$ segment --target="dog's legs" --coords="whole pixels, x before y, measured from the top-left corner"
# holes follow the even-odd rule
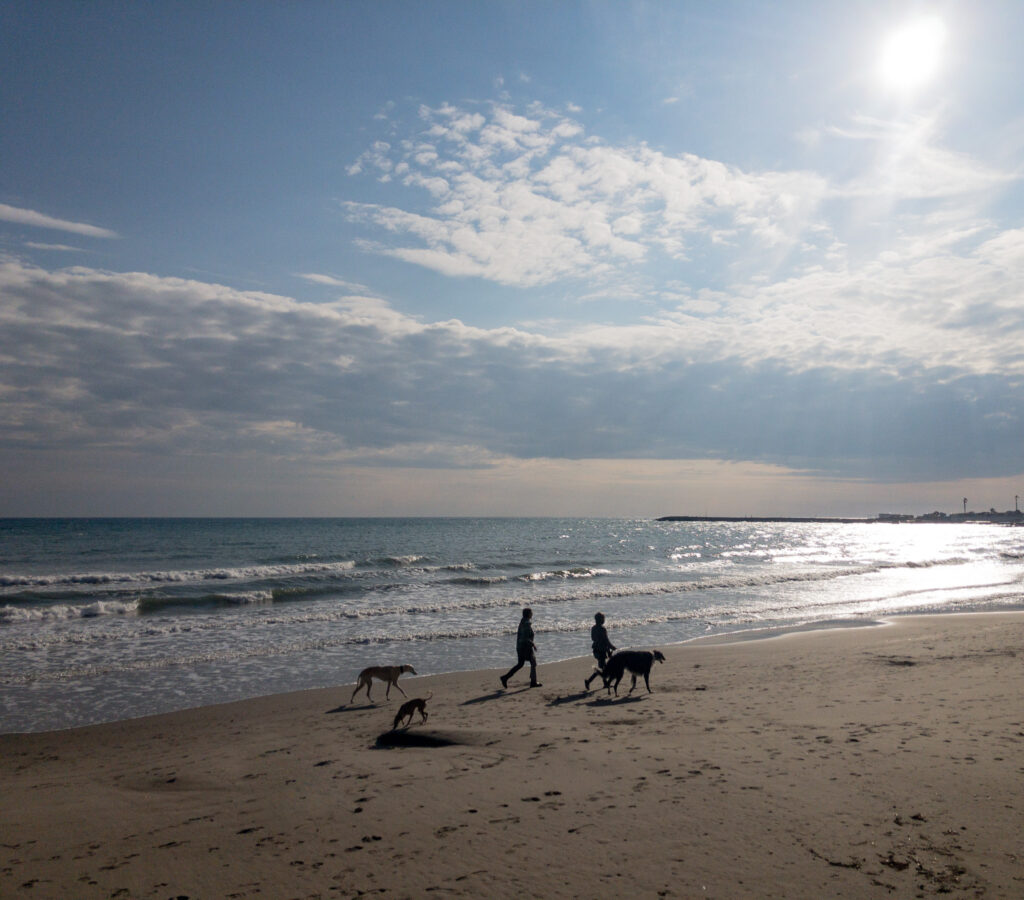
[[[637,681],[637,677],[635,673],[631,673],[631,687],[629,692],[631,695],[636,686]]]
[[[364,685],[360,680],[357,684],[355,689],[350,700],[350,705],[354,700],[356,695],[359,691]]]
[[[401,692],[404,697],[407,697],[407,695],[404,691],[400,686],[396,680],[393,685]]]
[[[645,684],[649,693],[651,692],[651,689],[649,683],[649,673],[644,673],[644,678]]]

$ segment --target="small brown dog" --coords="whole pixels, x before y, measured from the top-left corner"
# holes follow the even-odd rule
[[[374,678],[387,683],[386,699],[389,699],[390,687],[394,686],[405,696],[407,696],[397,682],[400,675],[404,673],[417,674],[412,665],[406,664],[398,666],[375,666],[367,667],[359,673],[355,689],[350,700],[351,704],[359,690],[365,687],[368,700],[372,700],[371,693],[371,685]]]
[[[414,713],[418,711],[421,716],[421,724],[426,722],[428,717],[425,706],[427,701],[432,698],[432,692],[425,698],[415,698],[408,700],[401,705],[394,719],[393,731],[398,729],[400,721],[407,718],[406,727],[411,725]]]

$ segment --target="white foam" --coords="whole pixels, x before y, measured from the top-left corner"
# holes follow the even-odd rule
[[[349,571],[355,568],[355,561],[348,560],[338,562],[320,563],[283,564],[188,570],[168,570],[129,572],[115,572],[65,573],[38,575],[11,574],[0,576],[0,587],[11,588],[51,588],[85,586],[200,583],[207,581],[260,580],[321,574],[328,575]]]
[[[129,601],[111,600],[94,600],[80,604],[57,604],[42,606],[17,606],[7,605],[0,608],[0,625],[91,618],[113,615],[128,615],[138,613],[138,599]]]

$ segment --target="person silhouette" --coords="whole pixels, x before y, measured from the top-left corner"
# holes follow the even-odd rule
[[[536,650],[532,625],[532,612],[531,608],[524,608],[522,614],[522,618],[518,626],[516,644],[518,659],[517,663],[504,675],[499,678],[503,688],[507,688],[508,680],[529,661],[530,667],[530,688],[542,686],[537,680],[536,665]]]
[[[595,624],[591,629],[592,651],[597,663],[597,667],[585,681],[585,689],[589,690],[590,682],[601,675],[607,660],[616,649],[611,643],[606,629],[604,625],[605,619],[603,613],[599,612],[594,615]]]

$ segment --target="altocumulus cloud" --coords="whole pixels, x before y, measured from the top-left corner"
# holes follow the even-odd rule
[[[1024,429],[1024,364],[1019,349],[1022,317],[1018,300],[1024,235],[1008,231],[941,267],[936,259],[923,267],[927,290],[951,278],[975,283],[973,295],[951,290],[930,309],[914,304],[915,268],[904,264],[892,298],[874,296],[873,277],[891,284],[890,273],[865,272],[853,288],[872,298],[856,328],[842,325],[848,282],[815,271],[789,281],[714,298],[700,315],[678,312],[617,329],[582,326],[554,337],[524,327],[474,328],[457,320],[423,323],[375,296],[345,296],[328,305],[183,279],[77,268],[49,271],[9,260],[0,267],[0,439],[8,449],[113,448],[149,453],[256,453],[383,465],[482,466],[495,456],[582,458],[716,458],[770,462],[842,476],[905,479],[997,475],[1017,472]],[[885,326],[904,302],[910,302],[905,325]],[[942,339],[955,353],[934,348]]]
[[[351,220],[377,226],[414,243],[363,242],[366,249],[456,276],[476,276],[507,285],[531,287],[567,278],[610,279],[622,265],[644,262],[654,256],[680,261],[708,243],[753,241],[770,246],[795,244],[805,233],[814,210],[829,190],[826,181],[812,172],[748,172],[690,154],[672,157],[643,145],[614,147],[586,136],[579,123],[535,104],[527,116],[496,103],[484,114],[448,105],[420,110],[421,128],[416,135],[395,144],[379,140],[348,169],[351,175],[374,173],[380,181],[421,189],[430,199],[429,209],[416,211],[378,204],[346,202],[344,206]]]

